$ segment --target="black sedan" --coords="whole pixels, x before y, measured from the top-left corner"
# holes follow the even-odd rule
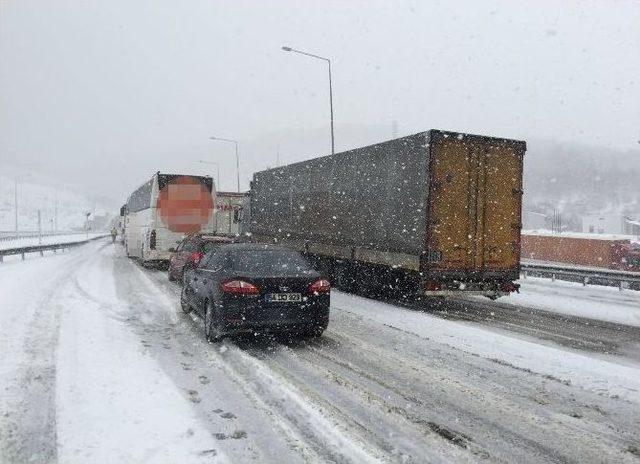
[[[227,335],[261,332],[286,332],[312,337],[321,335],[328,325],[330,300],[330,283],[314,270],[298,252],[278,246],[258,244],[230,244],[222,246],[204,257],[197,268],[187,273],[181,296],[181,308],[186,312],[193,310],[200,314],[204,321],[206,337],[210,341],[217,341]]]

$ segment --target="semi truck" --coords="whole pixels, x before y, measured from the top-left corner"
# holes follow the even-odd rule
[[[519,276],[523,162],[527,144],[522,141],[437,130],[427,131],[361,148],[254,173],[249,196],[249,227],[252,240],[267,243],[279,243],[301,251],[340,288],[366,292],[393,288],[408,294],[443,296],[462,294],[476,294],[496,298],[517,290]]]

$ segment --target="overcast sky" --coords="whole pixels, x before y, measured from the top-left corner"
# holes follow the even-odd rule
[[[337,151],[391,138],[395,121],[400,135],[438,128],[523,139],[544,138],[637,150],[640,137],[640,2],[636,1],[371,1],[53,0],[0,0],[0,169],[13,166],[43,172],[121,199],[157,170],[190,173],[212,173],[212,167],[196,164],[198,158],[221,162],[222,190],[235,188],[233,146],[207,140],[210,135],[240,139],[243,188],[252,173],[276,162],[286,163],[330,152],[327,69],[325,62],[281,51],[282,44],[332,58]]]

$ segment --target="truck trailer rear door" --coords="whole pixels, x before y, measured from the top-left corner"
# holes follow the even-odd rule
[[[496,139],[439,132],[434,130],[430,144],[431,159],[430,164],[429,212],[427,240],[429,274],[461,279],[465,277],[486,278],[518,268],[519,259],[522,180],[522,157],[524,144]]]

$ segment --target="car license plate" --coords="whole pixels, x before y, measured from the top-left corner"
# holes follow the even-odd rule
[[[279,302],[301,302],[301,293],[270,293],[265,295],[265,300],[270,303]]]

